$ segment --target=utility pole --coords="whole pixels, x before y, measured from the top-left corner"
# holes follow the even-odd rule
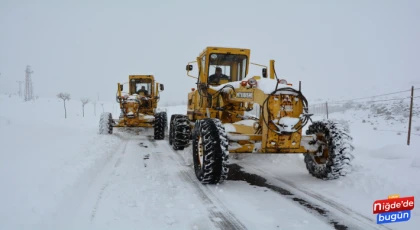
[[[414,86],[412,86],[411,93],[410,109],[409,120],[408,130],[407,145],[410,145],[411,127],[413,111],[413,106],[414,90]]]
[[[328,102],[326,102],[325,106],[326,104],[326,110],[327,120],[328,118]]]
[[[22,96],[21,84],[25,81],[16,81],[19,85],[19,89],[18,93],[19,97],[23,97]]]
[[[94,108],[94,114],[96,117],[96,101],[93,102]]]
[[[33,99],[33,91],[31,75],[34,72],[30,69],[32,68],[28,65],[27,65],[25,73],[26,73],[25,80],[25,101],[29,101]]]

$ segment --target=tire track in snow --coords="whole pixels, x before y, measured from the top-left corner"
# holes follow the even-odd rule
[[[102,184],[100,191],[98,195],[95,203],[92,209],[92,211],[90,217],[90,218],[91,223],[94,219],[95,218],[98,207],[102,199],[103,194],[108,186],[109,184],[109,180],[107,179],[105,183]],[[129,140],[126,140],[117,160],[113,167],[112,174],[115,174],[115,169],[120,165],[122,158],[125,153]],[[99,173],[103,173],[104,169],[103,170]],[[106,168],[106,165],[103,167]]]
[[[210,220],[214,223],[216,227],[223,229],[234,229],[236,230],[247,229],[243,223],[235,217],[235,215],[229,211],[229,209],[207,188],[199,182],[197,180],[194,173],[191,169],[185,170],[181,168],[187,167],[181,163],[184,161],[183,157],[177,152],[172,149],[167,142],[164,145],[165,149],[175,154],[178,159],[174,159],[170,154],[169,157],[180,166],[181,172],[180,170],[181,177],[186,183],[191,185],[197,193],[205,205],[209,206],[211,207],[207,208],[210,214]]]
[[[71,193],[66,197],[57,205],[55,213],[53,214],[51,226],[55,228],[64,228],[61,223],[65,223],[69,221],[69,219],[73,218],[75,214],[80,207],[82,205],[87,193],[106,167],[114,158],[113,152],[120,152],[122,148],[125,152],[125,147],[129,140],[125,137],[117,134],[116,136],[122,141],[117,147],[113,150],[106,151],[104,156],[98,160],[98,162],[79,175],[79,179],[75,183],[71,185],[72,189]]]
[[[274,175],[272,173],[262,170],[251,165],[247,163],[240,162],[248,172],[251,170],[265,176],[260,176],[260,177],[274,181],[276,181],[276,184],[271,184],[276,187],[281,186],[280,188],[288,191],[292,191],[295,193],[293,194],[296,198],[296,191],[301,194],[297,199],[302,200],[309,203],[307,200],[314,200],[321,204],[322,204],[323,208],[330,213],[323,216],[324,218],[338,220],[343,219],[344,222],[348,222],[346,227],[351,229],[360,229],[364,230],[368,228],[371,229],[393,229],[386,226],[381,225],[377,225],[375,221],[359,213],[336,202],[329,199],[322,195],[302,188],[295,184],[291,182]],[[341,214],[341,218],[336,215],[337,213]],[[349,219],[353,219],[350,221]]]
[[[167,151],[168,149],[166,148],[167,142],[163,142],[162,140],[154,140],[153,136],[147,136],[147,142],[143,142],[143,145],[148,145],[151,149],[155,149],[150,156],[156,162],[160,162],[171,163],[176,169],[176,173],[173,172],[169,175],[178,177],[179,181],[182,185],[187,187],[188,193],[192,193],[195,195],[203,191],[197,191],[192,182],[193,181],[183,175],[183,167],[173,155],[171,151]],[[229,221],[229,219],[222,215],[211,215],[217,211],[206,207],[209,203],[204,201],[204,209],[211,214],[210,216],[206,215],[203,217],[209,220],[209,224],[213,223],[213,225],[219,229],[246,229],[243,227],[238,228],[235,224],[229,224],[233,221]],[[161,181],[159,182],[166,184],[168,180],[168,176],[164,173]],[[199,194],[198,199],[202,204],[204,200],[211,200],[207,197],[203,198]],[[213,209],[217,209],[215,205],[211,205]],[[192,226],[192,229],[196,229],[198,226]],[[170,225],[171,218],[168,219],[169,223]],[[200,225],[199,223],[195,223],[195,225]],[[210,228],[206,225],[206,229]]]
[[[101,187],[101,188],[100,192],[97,198],[95,205],[94,204],[93,209],[91,215],[90,221],[93,221],[94,217],[95,219],[96,212],[98,208],[100,202],[102,198],[102,196],[105,190],[108,186],[108,183],[107,183],[105,184]]]

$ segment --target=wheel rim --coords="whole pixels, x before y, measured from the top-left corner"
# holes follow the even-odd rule
[[[200,135],[198,138],[198,155],[200,166],[201,167],[203,167],[204,157],[204,152],[203,148],[202,139]]]
[[[329,154],[329,147],[328,149],[329,143],[327,139],[326,139],[324,134],[320,133],[318,134],[317,135],[317,140],[321,142],[322,142],[321,150],[322,154],[321,156],[313,155],[315,162],[319,164],[325,164],[327,161]]]

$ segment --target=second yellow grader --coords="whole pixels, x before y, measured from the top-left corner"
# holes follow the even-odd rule
[[[157,82],[156,83],[153,75],[130,75],[128,85],[128,93],[123,94],[123,84],[118,83],[117,94],[116,99],[120,106],[121,111],[119,119],[113,119],[112,114],[108,112],[101,114],[100,123],[100,127],[99,129],[101,134],[113,134],[113,127],[133,127],[154,128],[154,139],[159,140],[163,140],[167,129],[167,115],[166,111],[158,111],[158,104],[160,97],[160,92],[164,90],[164,85]]]

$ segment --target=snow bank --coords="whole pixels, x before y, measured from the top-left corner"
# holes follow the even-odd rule
[[[420,135],[411,135],[411,145],[407,146],[407,133],[403,133],[393,132],[391,130],[405,130],[407,123],[394,121],[390,122],[383,117],[373,117],[369,110],[355,110],[351,109],[344,113],[333,113],[328,116],[335,119],[342,119],[348,123],[355,147],[353,165],[353,171],[348,175],[337,180],[329,181],[322,181],[311,176],[307,171],[301,154],[297,155],[251,154],[242,155],[241,159],[238,163],[244,162],[250,165],[255,165],[267,172],[266,176],[272,176],[296,185],[298,188],[314,192],[363,214],[372,219],[377,218],[372,213],[372,203],[379,199],[385,199],[391,194],[399,194],[403,196],[420,196],[420,180],[417,180],[417,175],[420,175]],[[420,224],[420,213],[413,210],[411,220],[405,223],[394,224],[390,227],[397,229],[417,229]],[[319,116],[313,116],[312,121],[324,119]],[[305,132],[309,124],[302,130]],[[419,116],[412,119],[418,120]]]
[[[78,189],[89,185],[89,175],[100,169],[104,161],[111,156],[121,140],[116,136],[97,136],[100,110],[97,107],[97,116],[86,106],[85,117],[81,117],[81,101],[67,101],[68,118],[64,120],[64,111],[62,101],[52,98],[41,98],[35,101],[24,102],[17,97],[2,98],[0,105],[0,144],[1,148],[0,155],[0,181],[3,185],[0,200],[1,205],[0,212],[0,229],[24,229],[30,226],[44,230],[46,225],[52,224],[55,219],[65,220],[65,216],[55,212],[62,203],[70,204],[67,197]],[[83,180],[83,184],[78,183]]]
[[[419,153],[416,153],[414,149],[409,147],[410,146],[393,144],[394,145],[389,145],[376,149],[370,151],[370,156],[376,158],[392,160],[397,159],[406,159],[415,157]]]
[[[410,166],[415,168],[419,168],[420,170],[420,156],[416,156],[413,160]]]
[[[46,229],[51,226],[68,222],[68,212],[55,212],[59,210],[66,210],[73,211],[77,208],[72,200],[75,194],[85,191],[96,175],[117,150],[126,134],[121,132],[116,129],[113,135],[98,135],[99,117],[102,111],[111,112],[114,118],[119,117],[120,111],[118,104],[114,101],[106,102],[101,101],[96,104],[96,116],[94,104],[90,103],[85,106],[85,118],[82,114],[81,100],[73,99],[66,101],[67,113],[67,118],[64,118],[63,101],[57,98],[40,98],[34,101],[24,102],[21,98],[0,96],[0,158],[0,182],[4,185],[2,190],[0,214],[0,229],[24,229],[28,226],[38,229]],[[171,114],[177,113],[186,114],[186,105],[167,108],[169,120]]]

